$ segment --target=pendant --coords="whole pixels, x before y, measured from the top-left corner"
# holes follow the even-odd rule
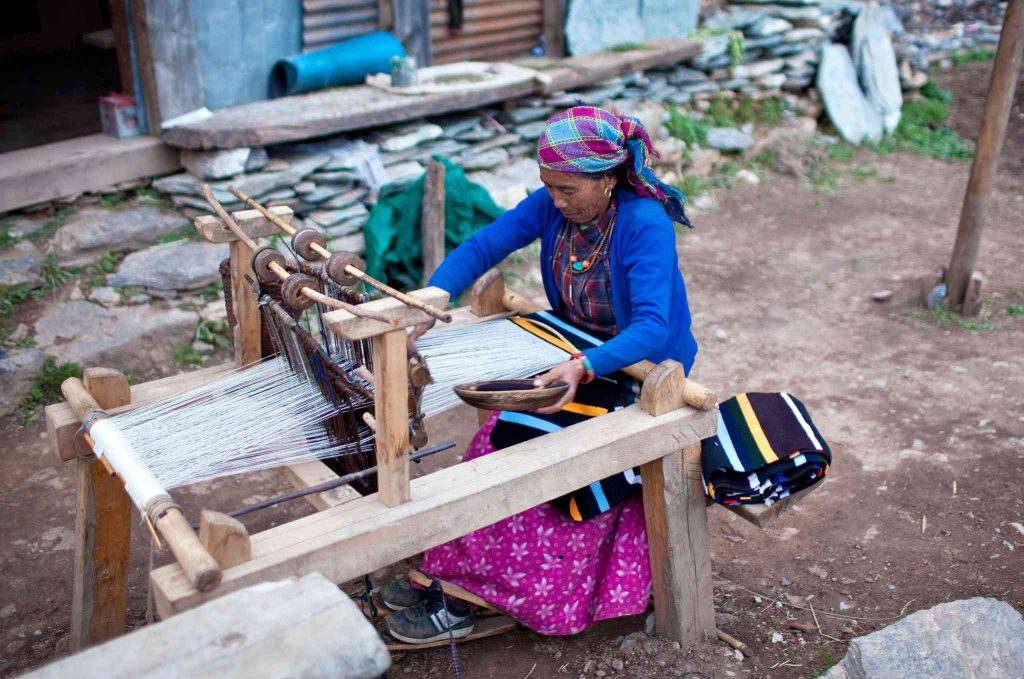
[[[573,270],[577,272],[583,271],[584,269],[585,262],[574,261],[571,265]]]

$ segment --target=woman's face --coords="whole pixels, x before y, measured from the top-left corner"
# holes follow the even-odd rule
[[[559,211],[570,221],[577,223],[587,223],[597,220],[608,207],[609,199],[606,189],[615,187],[616,178],[612,176],[593,178],[584,175],[552,171],[545,168],[540,168],[540,177]]]

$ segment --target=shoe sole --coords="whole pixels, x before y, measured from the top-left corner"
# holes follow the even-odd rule
[[[389,625],[388,630],[390,635],[400,641],[410,644],[426,644],[448,639],[450,632],[446,631],[432,637],[419,639],[404,636],[393,631]],[[464,628],[451,630],[450,634],[456,639],[459,639],[468,636],[472,633],[474,626]]]

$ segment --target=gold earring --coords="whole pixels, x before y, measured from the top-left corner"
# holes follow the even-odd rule
[[[605,196],[610,199],[612,195],[612,186],[609,184],[607,184],[604,191]]]

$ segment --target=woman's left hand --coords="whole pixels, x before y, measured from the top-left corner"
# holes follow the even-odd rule
[[[587,372],[581,360],[571,360],[560,364],[534,379],[534,386],[544,386],[556,381],[562,381],[569,384],[569,388],[565,395],[555,404],[535,411],[540,414],[553,414],[559,411],[574,398],[579,384]]]

